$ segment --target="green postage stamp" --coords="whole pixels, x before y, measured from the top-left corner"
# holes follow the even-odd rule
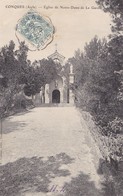
[[[35,47],[38,49],[42,49],[46,47],[53,39],[53,37],[55,30],[50,19],[40,15],[38,12],[34,11],[30,11],[22,17],[18,22],[16,26],[16,31],[21,35]]]

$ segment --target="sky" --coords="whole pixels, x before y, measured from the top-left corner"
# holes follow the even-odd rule
[[[50,55],[55,51],[55,44],[58,44],[57,48],[59,53],[63,55],[67,59],[73,56],[75,51],[79,48],[83,50],[85,43],[88,43],[96,34],[100,38],[107,37],[111,33],[110,26],[111,22],[111,18],[109,14],[104,13],[101,9],[97,9],[97,5],[94,0],[53,0],[19,0],[21,1],[13,0],[1,0],[0,3],[0,48],[5,45],[9,43],[10,40],[13,40],[18,47],[18,41],[15,35],[15,27],[21,17],[22,18],[30,9],[32,5],[34,7],[32,8],[42,15],[50,18],[55,28],[55,32],[53,41],[43,50],[37,51],[29,51],[28,57],[31,61],[38,60],[45,58]],[[17,6],[21,6],[25,8],[16,8]],[[56,10],[55,6],[59,7]]]

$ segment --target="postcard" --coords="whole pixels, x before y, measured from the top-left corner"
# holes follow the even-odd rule
[[[119,131],[122,130],[123,121],[121,115],[121,99],[119,98],[120,78],[119,60],[115,60],[116,56],[112,49],[118,44],[114,41],[120,37],[111,38],[112,30],[112,13],[106,12],[99,1],[91,0],[64,0],[60,1],[56,0],[20,0],[1,0],[0,5],[0,88],[0,130],[1,134],[0,143],[0,196],[91,196],[109,196],[122,195],[121,181],[116,185],[117,179],[114,171],[120,172],[119,167],[118,157],[121,157],[122,137]],[[119,113],[113,113],[116,106]],[[116,67],[114,62],[117,62]]]

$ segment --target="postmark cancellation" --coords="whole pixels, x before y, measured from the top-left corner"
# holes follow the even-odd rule
[[[36,11],[30,10],[32,11],[28,11],[18,22],[16,26],[16,31],[18,39],[20,39],[20,35],[22,37],[34,47],[37,49],[44,49],[51,41],[52,43],[54,32],[55,34],[55,29],[51,21],[48,17],[42,16]]]

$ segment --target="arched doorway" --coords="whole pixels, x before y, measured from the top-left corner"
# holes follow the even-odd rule
[[[54,90],[52,93],[52,103],[60,103],[60,91],[58,90]]]

